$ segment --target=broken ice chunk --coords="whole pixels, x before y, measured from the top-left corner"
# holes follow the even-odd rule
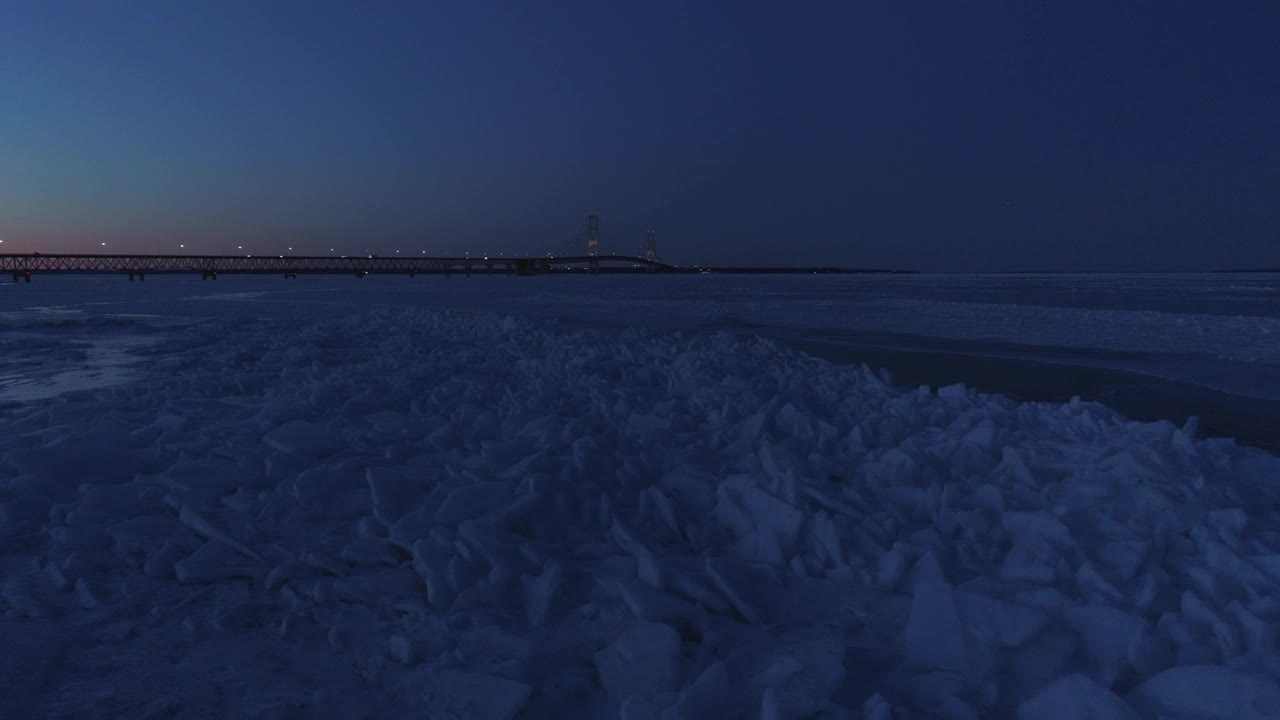
[[[529,624],[534,627],[542,625],[547,619],[550,613],[564,579],[562,570],[558,564],[551,564],[538,576],[529,581],[526,586],[526,613]]]
[[[736,716],[734,709],[739,699],[734,696],[725,664],[717,660],[707,667],[690,686],[683,690],[676,704],[663,713],[662,720],[697,720],[717,715]]]
[[[490,675],[452,670],[446,670],[432,677],[427,681],[428,687],[424,697],[426,708],[422,717],[438,718],[467,718],[471,720],[508,720],[514,718],[529,696],[532,688],[525,684]]]
[[[366,471],[366,477],[370,490],[373,514],[375,518],[389,528],[411,511],[419,506],[425,494],[422,483],[416,478],[407,475],[400,470],[381,467],[369,467]]]
[[[630,610],[640,620],[665,621],[679,621],[694,617],[694,606],[679,598],[651,587],[637,580],[625,578],[614,581],[617,589]]]
[[[262,567],[246,559],[239,553],[222,543],[209,540],[189,556],[175,564],[174,569],[178,581],[185,584],[202,584],[237,578],[256,578],[262,571]]]
[[[1018,706],[1017,720],[1138,720],[1139,715],[1115,694],[1080,675],[1072,675],[1061,678]]]
[[[1247,525],[1248,519],[1244,510],[1240,508],[1214,509],[1208,512],[1208,520],[1210,525],[1218,529],[1237,534],[1241,533]]]
[[[413,649],[409,640],[400,634],[392,634],[388,641],[388,652],[390,657],[400,663],[407,665],[413,663]]]
[[[309,458],[322,458],[341,450],[346,445],[341,436],[326,427],[306,421],[294,420],[285,423],[263,437],[264,442],[279,451]]]
[[[775,607],[782,587],[778,577],[771,567],[760,563],[745,562],[732,558],[706,558],[705,565],[708,575],[742,618],[751,623],[763,622]]]
[[[1095,671],[1092,679],[1104,687],[1110,687],[1127,662],[1130,647],[1140,640],[1144,625],[1141,618],[1118,608],[1098,605],[1068,607],[1063,614],[1063,620],[1077,635],[1094,663]]]
[[[910,613],[905,631],[905,659],[910,665],[920,668],[943,670],[967,677],[980,677],[986,670],[982,655],[989,661],[989,653],[971,652],[951,586],[943,582],[934,581],[919,583],[915,589]]]
[[[679,663],[680,638],[676,630],[665,624],[653,622],[642,622],[633,626],[594,656],[601,683],[610,696],[620,701],[633,696],[648,696],[675,689]]]
[[[453,489],[445,498],[436,511],[436,518],[440,523],[453,524],[478,517],[505,504],[515,496],[515,489],[508,484],[495,482],[475,482]]]
[[[1127,698],[1134,707],[1150,717],[1193,718],[1197,720],[1260,720],[1280,717],[1280,687],[1274,678],[1250,674],[1220,666],[1202,665],[1187,665],[1168,669],[1147,680],[1132,691]]]
[[[955,598],[960,615],[971,632],[1004,647],[1017,647],[1029,641],[1048,623],[1048,616],[1040,610],[974,592],[956,591]]]

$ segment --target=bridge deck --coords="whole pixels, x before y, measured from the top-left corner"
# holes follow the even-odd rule
[[[499,257],[495,258],[404,256],[276,256],[97,254],[34,254],[0,254],[0,273],[12,273],[15,280],[36,274],[121,273],[140,276],[151,273],[198,273],[205,277],[226,273],[274,273],[289,276],[300,274],[352,274],[360,276],[371,273],[409,274],[426,273],[476,272],[530,275],[564,271],[579,266],[597,270],[602,265],[631,267],[654,271],[678,271],[676,267],[639,257],[610,255],[594,256]]]

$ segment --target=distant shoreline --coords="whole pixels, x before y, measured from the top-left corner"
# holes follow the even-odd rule
[[[688,273],[735,274],[920,274],[919,270],[870,269],[827,267],[787,267],[779,266],[720,267],[682,266],[676,271]],[[602,267],[601,272],[606,272]]]
[[[663,270],[658,272],[693,274],[701,273],[720,274],[881,274],[904,275],[1130,275],[1237,274],[1255,274],[1280,273],[1280,268],[1189,270],[1011,270],[927,271],[908,269],[898,269],[823,267],[767,267],[745,266],[737,267],[697,266],[675,266],[675,270]],[[599,273],[615,273],[619,274],[648,273],[647,269],[619,268],[600,268]],[[555,272],[575,273],[580,270],[576,268],[572,270],[559,270]]]
[[[1198,274],[1255,274],[1280,273],[1280,268],[1265,268],[1249,269],[1178,270],[1006,270],[984,271],[894,271],[941,275],[1136,275],[1175,275]]]

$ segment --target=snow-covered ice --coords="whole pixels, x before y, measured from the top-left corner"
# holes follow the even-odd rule
[[[398,300],[408,291],[352,293],[350,278],[299,281],[298,295],[264,279],[196,284],[159,278],[142,286],[44,279],[0,293],[1,376],[20,376],[0,394],[0,717],[863,718],[1280,718],[1280,458],[1226,439],[1200,439],[1192,422],[1137,423],[1096,402],[1022,403],[962,386],[899,388],[870,368],[831,364],[769,339],[646,321],[594,328],[533,301],[503,311],[489,300],[451,311]],[[474,279],[469,282],[501,288],[547,280],[551,296],[589,278]],[[85,383],[77,368],[103,362],[92,347],[111,347],[111,376]],[[1274,345],[1223,350],[1234,361],[1267,362]],[[1204,331],[1211,347],[1243,319]],[[715,311],[691,301],[690,315]]]

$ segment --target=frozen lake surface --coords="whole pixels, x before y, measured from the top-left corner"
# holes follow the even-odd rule
[[[278,279],[231,276],[212,282],[157,276],[140,285],[121,284],[118,278],[40,278],[35,286],[0,284],[0,310],[33,307],[47,317],[142,316],[177,320],[204,317],[313,318],[385,305],[468,312],[508,313],[608,331],[630,326],[689,332],[718,331],[775,338],[833,361],[887,368],[898,383],[940,385],[962,382],[1022,400],[1065,401],[1074,396],[1106,402],[1129,416],[1145,420],[1199,417],[1202,432],[1280,451],[1280,274],[1164,275],[1038,275],[562,277],[519,278],[497,277],[371,277],[361,284],[348,277],[305,277],[286,284]],[[6,353],[0,359],[0,399],[113,383],[127,374],[115,349],[128,340],[119,334],[96,333],[96,339],[72,337],[62,350],[96,348],[93,361],[65,366],[52,362],[49,354]],[[9,332],[7,346],[24,342]]]
[[[835,276],[219,278],[37,278],[31,285],[0,284],[0,540],[0,717],[737,717],[1279,718],[1280,458],[1229,439],[1205,439],[1189,416],[1211,408],[1217,431],[1264,422],[1280,397],[1280,275],[1177,276]],[[1097,402],[1046,402],[1078,385],[1163,422],[1137,422]],[[886,366],[913,386],[896,385],[858,360]],[[984,394],[954,380],[1018,396]]]

